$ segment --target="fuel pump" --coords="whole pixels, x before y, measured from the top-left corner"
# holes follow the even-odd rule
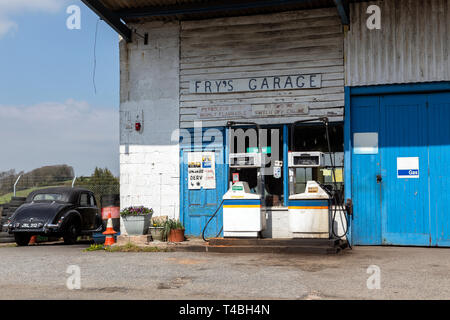
[[[258,237],[265,228],[266,224],[264,205],[264,184],[263,169],[265,166],[264,157],[260,143],[260,128],[258,124],[250,122],[230,122],[226,123],[229,128],[236,125],[254,125],[257,130],[257,152],[249,153],[229,153],[229,176],[231,181],[229,183],[229,189],[223,197],[223,227],[224,237]]]
[[[330,233],[329,228],[329,214],[330,196],[324,189],[318,181],[307,181],[304,193],[295,193],[295,183],[297,180],[296,174],[297,172],[296,168],[310,168],[317,171],[323,166],[324,158],[324,154],[320,152],[289,152],[288,164],[289,168],[289,176],[290,194],[288,203],[289,215],[289,228],[295,238],[329,238]],[[317,179],[317,173],[311,175]]]
[[[209,223],[217,214],[223,206],[223,227],[219,233],[223,231],[225,237],[258,237],[266,226],[264,189],[265,191],[263,171],[265,167],[265,162],[260,143],[260,127],[257,123],[251,122],[244,122],[230,121],[226,124],[228,128],[238,125],[250,125],[256,127],[257,133],[257,152],[247,153],[235,153],[233,152],[229,154],[229,190],[224,194],[222,202],[208,221],[203,229],[202,234],[203,240],[208,241],[205,237],[205,231]],[[228,141],[231,141],[231,133],[229,133]]]
[[[328,127],[328,118],[324,117],[323,118],[311,119],[294,122],[291,127],[291,139],[289,156],[288,160],[289,174],[289,186],[290,194],[288,202],[289,212],[289,228],[295,238],[342,238],[346,236],[348,229],[348,213],[343,202],[343,198],[337,188],[335,166],[331,148]],[[325,167],[325,155],[321,152],[316,151],[306,152],[293,152],[294,142],[294,129],[298,124],[314,121],[319,121],[323,123],[326,131],[326,138],[330,159],[332,179],[334,187],[330,189],[324,185],[323,177],[318,174],[319,170]],[[307,181],[304,192],[296,192],[295,184],[297,180],[296,177],[297,168],[311,168],[311,180]],[[344,234],[340,235],[336,233],[336,218],[339,211],[341,222],[345,220],[345,225],[343,225]]]
[[[265,220],[264,211],[261,209],[263,201],[260,194],[261,186],[259,177],[261,173],[260,171],[261,165],[261,153],[230,153],[229,158],[230,176],[234,178],[230,182],[230,187],[223,197],[223,225],[224,237],[258,237],[259,233],[265,228]]]

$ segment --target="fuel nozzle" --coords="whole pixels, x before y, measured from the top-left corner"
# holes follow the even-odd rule
[[[353,204],[352,199],[347,199],[345,204],[345,208],[348,216],[353,216]]]

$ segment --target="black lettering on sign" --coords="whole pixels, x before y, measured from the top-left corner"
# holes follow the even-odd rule
[[[215,81],[216,86],[217,90],[218,91],[215,91],[219,93],[220,91],[220,86],[222,82],[223,81]]]
[[[253,91],[256,90],[257,87],[256,82],[257,80],[253,78],[249,80],[249,89]],[[251,82],[255,82],[254,84]]]
[[[268,83],[267,78],[264,78],[262,83],[261,86],[261,90],[265,89],[269,89],[269,87]]]
[[[304,78],[305,77],[301,75],[297,77],[296,81],[296,85],[299,89],[300,88],[304,87],[305,83]]]
[[[208,92],[212,93],[211,88],[211,82],[209,81],[205,81],[205,92],[210,91]]]
[[[274,77],[273,80],[273,88],[276,89],[276,88],[281,89],[280,84],[280,78],[278,77]]]
[[[288,76],[285,83],[284,89],[286,89],[288,85],[292,88],[290,89],[293,89],[293,86],[291,76]]]
[[[197,94],[199,87],[199,83],[200,85],[201,81],[195,81],[195,91]]]
[[[233,84],[233,80],[228,80],[228,88],[229,86],[228,91],[231,92],[234,90]]]
[[[315,88],[317,87],[316,82],[316,80],[317,74],[313,74],[311,75],[310,76],[310,86],[311,88]]]

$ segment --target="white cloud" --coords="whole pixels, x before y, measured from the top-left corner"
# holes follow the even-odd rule
[[[0,0],[0,38],[5,35],[9,32],[16,30],[18,28],[17,23],[12,20],[11,16],[32,11],[36,12],[53,13],[57,12],[66,4],[67,0]]]
[[[8,32],[12,31],[17,30],[17,24],[13,21],[10,20],[6,18],[2,18],[0,15],[0,38],[8,33]]]
[[[77,175],[89,175],[96,166],[107,167],[117,174],[119,165],[119,111],[112,108],[94,108],[87,103],[69,99],[62,103],[51,102],[28,106],[14,106],[0,105],[0,135],[2,139],[0,150],[2,160],[0,164],[0,171],[13,168],[27,171],[44,165],[61,164],[67,164],[73,166]]]
[[[37,10],[47,12],[55,12],[63,6],[65,1],[57,0],[0,0],[0,13],[14,13],[28,11],[33,10]]]

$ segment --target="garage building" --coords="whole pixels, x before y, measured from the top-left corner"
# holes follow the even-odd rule
[[[267,227],[262,236],[276,238],[289,238],[287,199],[290,195],[288,164],[289,151],[328,151],[320,124],[312,123],[292,129],[291,124],[299,120],[327,117],[330,121],[332,154],[337,167],[335,181],[353,204],[354,215],[350,222],[349,238],[353,244],[379,244],[446,246],[450,245],[450,217],[447,190],[450,185],[450,128],[450,0],[355,1],[309,0],[287,1],[182,1],[146,0],[131,2],[116,0],[82,0],[121,35],[120,46],[120,145],[121,206],[144,205],[154,208],[155,214],[181,218],[188,235],[200,235],[206,222],[219,206],[230,180],[227,156],[237,148],[234,138],[235,128],[227,126],[229,121],[254,121],[264,129],[266,153],[282,170],[264,177],[266,187]],[[296,192],[304,190],[306,181],[313,178],[329,184],[332,178],[327,170],[307,171],[296,172]],[[190,164],[209,159],[209,175],[194,183]],[[367,23],[372,11],[366,13],[372,4],[380,9],[381,29],[369,29]],[[214,236],[222,227],[220,211],[207,231]],[[250,152],[254,146],[245,143],[245,152]],[[240,126],[245,135],[248,127]]]

